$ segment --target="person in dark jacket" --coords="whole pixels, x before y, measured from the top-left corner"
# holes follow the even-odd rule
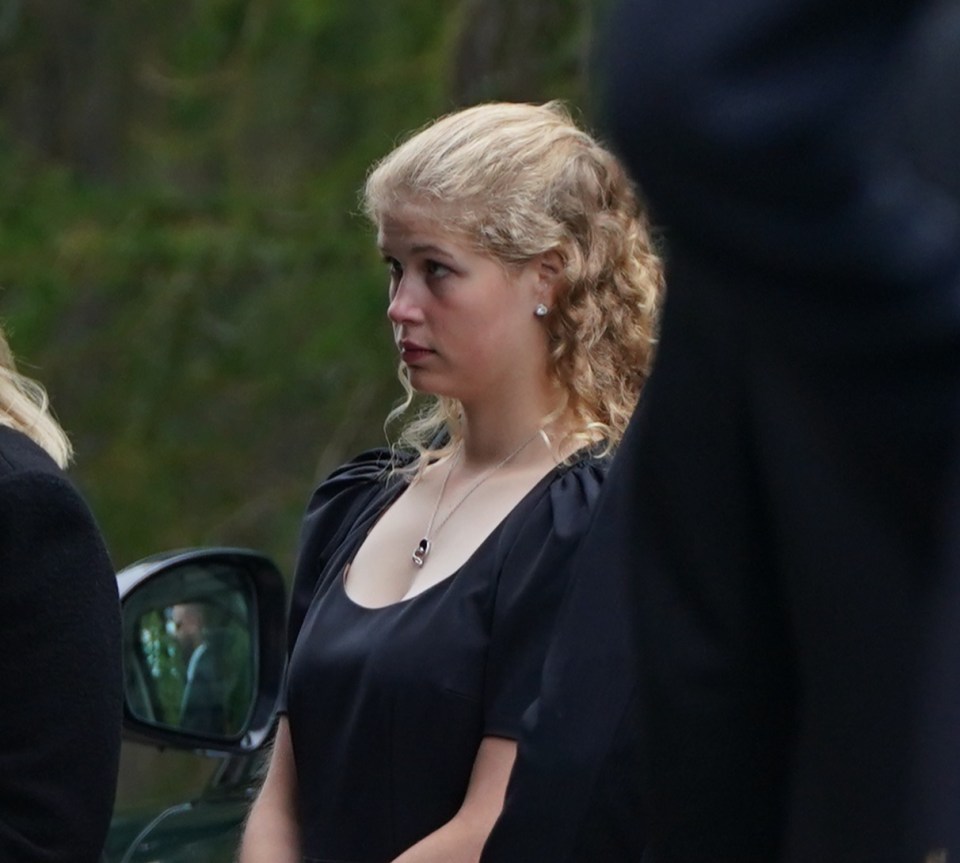
[[[211,611],[211,607],[200,601],[173,605],[172,619],[184,662],[184,688],[181,700],[179,726],[185,729],[207,734],[224,735],[228,733],[226,708],[232,676],[224,661],[222,645],[209,631],[207,618]]]
[[[960,855],[960,499],[960,212],[957,140],[960,45],[957,4],[905,0],[879,5],[858,0],[621,1],[602,42],[605,113],[615,145],[635,175],[667,240],[668,286],[657,362],[578,554],[570,595],[548,658],[540,704],[522,736],[503,814],[488,841],[483,863],[629,861],[712,863],[947,861]]]
[[[49,411],[43,388],[18,374],[7,340],[0,330],[0,685],[4,700],[0,712],[0,860],[21,863],[94,863],[100,859],[114,801],[120,748],[122,693],[119,602],[113,568],[95,522],[82,497],[63,471],[71,455],[70,442]]]

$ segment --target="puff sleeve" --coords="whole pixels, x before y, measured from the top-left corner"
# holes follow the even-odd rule
[[[366,451],[338,468],[316,488],[309,502],[302,525],[288,620],[288,652],[292,650],[305,614],[330,555],[335,551],[356,519],[362,514],[373,498],[383,491],[385,478],[393,462],[389,450],[379,448]]]
[[[515,739],[519,736],[522,716],[538,695],[543,664],[557,615],[569,578],[569,562],[588,527],[606,468],[605,460],[589,457],[575,464],[555,478],[528,517],[514,524],[501,538],[502,563],[494,608],[484,692],[485,710],[485,734]]]
[[[379,448],[363,452],[337,469],[316,488],[308,504],[301,529],[297,560],[288,613],[287,632],[287,654],[292,651],[305,616],[330,556],[335,552],[352,525],[375,498],[385,491],[388,473],[395,461],[388,450]],[[286,712],[286,682],[284,682],[278,706],[279,711]]]

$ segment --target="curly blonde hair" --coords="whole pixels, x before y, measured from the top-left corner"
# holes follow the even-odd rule
[[[562,104],[487,103],[446,115],[420,130],[371,168],[363,193],[364,211],[375,225],[397,210],[414,210],[446,230],[460,234],[477,249],[508,266],[521,265],[548,251],[558,252],[564,264],[563,285],[545,322],[549,336],[551,370],[566,398],[557,413],[573,417],[572,439],[579,445],[605,441],[608,451],[619,444],[649,371],[656,339],[658,307],[663,289],[662,264],[651,239],[648,222],[631,181],[617,158],[577,125]],[[414,448],[421,456],[437,455],[459,442],[462,409],[455,399],[432,397],[400,434],[398,445]],[[415,398],[403,363],[398,373],[408,397],[388,417],[387,424],[407,413]],[[439,447],[434,442],[446,431],[447,444]]]
[[[46,451],[61,468],[66,467],[72,457],[72,448],[68,437],[51,413],[47,393],[42,385],[18,372],[13,354],[2,327],[0,327],[0,424],[13,428],[25,434]]]

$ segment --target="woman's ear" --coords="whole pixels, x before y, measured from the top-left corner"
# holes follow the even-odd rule
[[[558,250],[552,249],[539,255],[537,259],[537,270],[538,282],[537,286],[538,300],[552,309],[564,283],[564,259]]]

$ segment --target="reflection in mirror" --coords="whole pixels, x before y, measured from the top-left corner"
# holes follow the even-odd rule
[[[133,716],[141,721],[211,737],[232,738],[242,734],[251,711],[256,690],[256,646],[251,641],[253,605],[252,591],[246,575],[224,562],[188,562],[159,574],[124,606],[124,650],[127,706]]]

